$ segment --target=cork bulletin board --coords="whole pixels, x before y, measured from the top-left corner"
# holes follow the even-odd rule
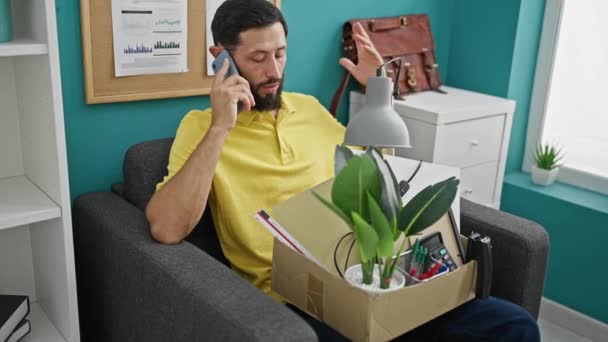
[[[213,76],[207,76],[206,64],[205,21],[205,0],[188,0],[187,35],[188,42],[187,53],[188,72],[178,73],[116,77],[114,71],[114,60],[111,0],[81,0],[81,18],[82,40],[86,103],[90,104],[131,101],[202,95],[209,94]],[[271,0],[276,6],[280,6],[280,0]]]

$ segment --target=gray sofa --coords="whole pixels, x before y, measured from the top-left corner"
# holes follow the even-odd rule
[[[308,341],[317,340],[314,331],[298,316],[289,309],[271,299],[231,270],[220,249],[210,215],[206,214],[187,240],[177,245],[162,245],[152,240],[143,210],[154,191],[155,185],[165,174],[172,138],[139,143],[127,151],[123,165],[124,182],[112,186],[112,191],[80,195],[74,202],[73,214],[78,296],[83,341]],[[543,290],[548,252],[548,237],[546,231],[538,224],[463,200],[461,204],[462,231],[466,234],[474,230],[491,237],[493,242],[493,295],[519,304],[537,318]]]

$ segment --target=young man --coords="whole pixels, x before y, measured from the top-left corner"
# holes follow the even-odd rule
[[[328,179],[333,176],[333,154],[336,145],[342,143],[345,130],[314,97],[301,94],[282,92],[286,54],[287,25],[280,11],[267,0],[228,0],[220,6],[213,20],[212,28],[215,45],[209,51],[216,57],[224,48],[229,51],[239,69],[239,74],[226,78],[228,62],[217,72],[210,95],[212,107],[204,111],[194,110],[188,113],[181,122],[171,151],[167,176],[159,185],[146,210],[153,237],[161,243],[173,244],[182,241],[198,223],[207,204],[211,209],[222,250],[236,272],[275,299],[283,300],[270,289],[273,237],[254,218],[254,213],[262,207],[271,213],[274,206],[288,198]],[[512,304],[496,299],[473,301],[433,321],[411,333],[425,337],[471,340],[539,341],[538,326],[526,311]],[[339,62],[363,85],[383,61],[361,27],[354,27],[360,62],[356,65],[343,58]],[[315,329],[321,338],[344,338],[325,325],[299,312]],[[237,102],[243,102],[243,111],[237,114]]]

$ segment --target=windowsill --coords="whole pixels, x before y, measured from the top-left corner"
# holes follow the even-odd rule
[[[608,214],[608,195],[604,195],[599,193],[590,191],[573,186],[561,183],[556,183],[547,187],[538,186],[532,183],[529,174],[521,172],[513,172],[506,175],[504,179],[504,183],[531,191],[574,204],[575,205],[583,207]]]

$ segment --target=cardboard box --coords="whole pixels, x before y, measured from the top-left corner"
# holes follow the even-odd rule
[[[476,263],[472,261],[452,272],[431,281],[405,287],[401,289],[377,295],[370,294],[352,285],[294,251],[282,243],[275,241],[272,278],[272,287],[275,292],[300,309],[319,319],[354,341],[387,341],[397,337],[461,305],[475,297],[474,289],[476,269]]]
[[[333,259],[333,252],[339,238],[350,230],[348,226],[316,199],[309,190],[282,203],[273,210],[273,216],[290,234],[304,245],[317,259],[314,261],[303,256],[275,239],[272,274],[272,289],[293,305],[323,321],[347,337],[355,341],[386,341],[397,337],[474,298],[475,294],[476,263],[472,261],[447,274],[430,281],[379,294],[372,294],[350,284],[339,276],[335,270]],[[332,180],[311,189],[327,197],[331,188]],[[338,255],[342,259],[347,248],[343,248]]]

